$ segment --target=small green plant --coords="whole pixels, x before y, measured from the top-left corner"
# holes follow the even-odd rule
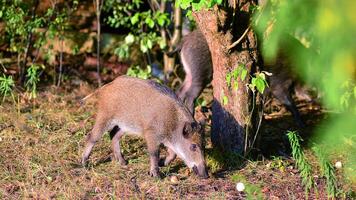
[[[273,157],[273,159],[269,166],[269,167],[273,169],[277,169],[281,171],[282,172],[284,172],[289,163],[284,160],[280,157]]]
[[[235,184],[238,183],[243,183],[245,187],[244,192],[245,194],[246,192],[246,198],[249,199],[263,199],[263,194],[261,191],[261,186],[257,184],[252,184],[248,182],[244,176],[238,173],[233,173],[235,174],[231,175],[231,179]]]
[[[337,196],[337,186],[335,173],[334,169],[332,165],[328,160],[326,156],[321,150],[318,146],[315,146],[312,148],[317,158],[318,159],[322,174],[326,179],[326,186],[327,192],[329,197],[334,198]]]
[[[3,96],[2,101],[3,102],[6,96],[11,95],[12,98],[15,103],[15,101],[13,91],[13,87],[15,86],[14,81],[11,75],[7,77],[4,73],[2,77],[0,77],[0,92],[2,96]]]
[[[236,168],[240,168],[243,163],[241,155],[236,153],[230,152],[228,152],[222,153],[222,151],[217,149],[218,148],[215,148],[211,149],[206,149],[206,162],[212,173],[216,172],[225,168],[231,169]]]
[[[195,103],[195,107],[200,106],[200,107],[204,107],[207,106],[207,102],[205,98],[204,97],[200,97],[196,99]]]
[[[233,85],[233,89],[236,90],[237,90],[239,85],[238,82],[240,78],[241,83],[242,82],[244,81],[246,77],[248,72],[244,65],[240,64],[230,72],[227,73],[225,79],[226,79],[226,83],[229,88]]]
[[[146,69],[139,68],[141,67],[139,66],[133,66],[129,68],[126,74],[126,75],[139,78],[143,79],[147,79],[151,78],[151,67],[148,65]]]
[[[254,92],[256,88],[259,93],[263,94],[266,88],[267,86],[268,88],[268,84],[266,80],[266,75],[269,75],[269,73],[263,71],[255,74],[255,77],[252,77],[251,82],[249,85],[249,88]]]
[[[271,74],[265,71],[255,73],[253,76],[249,74],[244,64],[240,64],[235,67],[232,71],[228,72],[225,77],[225,81],[228,88],[237,91],[239,87],[239,82],[244,82],[249,75],[250,83],[246,84],[248,88],[252,91],[252,107],[250,108],[248,107],[250,114],[247,119],[247,124],[251,123],[253,115],[255,109],[256,99],[259,94],[263,95],[264,92],[268,85],[266,78],[266,76],[271,76]],[[257,137],[260,123],[259,123],[257,130],[253,135],[249,133],[250,126],[246,126],[246,132],[244,140],[245,140],[245,144],[244,149],[245,155],[247,155],[254,145]],[[223,89],[220,96],[223,105],[228,105],[228,98],[225,94]],[[261,123],[262,117],[262,112],[261,110],[260,119]]]
[[[36,98],[37,96],[37,85],[40,80],[39,76],[40,74],[39,69],[44,68],[44,66],[42,65],[33,64],[27,69],[27,73],[26,77],[28,78],[25,84],[27,92],[29,92],[30,96],[30,98]]]
[[[303,184],[305,188],[306,195],[307,197],[310,190],[311,190],[314,184],[314,182],[312,174],[312,169],[306,158],[301,146],[300,143],[302,140],[298,134],[294,131],[288,131],[287,135],[292,149],[292,156],[295,161],[296,166],[299,170],[302,178],[302,184]]]

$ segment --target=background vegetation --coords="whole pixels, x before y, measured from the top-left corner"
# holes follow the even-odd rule
[[[282,46],[292,55],[296,73],[307,86],[317,88],[322,106],[320,119],[310,119],[312,128],[298,132],[288,132],[288,142],[291,146],[290,156],[270,155],[248,155],[222,154],[212,147],[207,138],[207,162],[214,177],[206,181],[191,179],[181,162],[175,161],[171,167],[164,168],[165,179],[161,181],[148,179],[141,174],[149,167],[143,140],[124,138],[134,146],[124,146],[123,150],[130,155],[131,165],[127,170],[106,161],[109,154],[108,138],[104,139],[93,158],[93,165],[86,169],[77,165],[84,136],[92,123],[93,105],[78,109],[78,100],[90,92],[102,82],[107,83],[117,76],[124,74],[141,78],[153,78],[174,88],[181,82],[182,69],[166,65],[168,61],[163,52],[170,50],[178,43],[175,32],[181,31],[174,20],[184,22],[187,29],[194,27],[194,13],[207,9],[226,10],[233,15],[239,8],[231,1],[200,0],[158,1],[122,1],[110,0],[102,1],[18,0],[12,1],[0,0],[0,93],[1,97],[0,114],[0,171],[0,198],[82,198],[86,197],[111,198],[117,197],[156,198],[157,194],[168,197],[207,198],[271,198],[276,195],[282,198],[302,198],[306,196],[312,198],[353,198],[356,180],[355,116],[356,112],[356,45],[355,41],[356,25],[355,2],[351,0],[333,1],[300,0],[288,1],[280,0],[260,1],[253,9],[253,17],[248,23],[262,41],[260,45],[263,57],[267,60],[275,58],[277,50]],[[251,89],[263,93],[268,84],[264,83],[266,74],[262,70],[248,78]],[[235,88],[231,79],[245,81],[247,71],[238,65],[232,73],[226,75],[226,84]],[[286,122],[288,129],[273,129],[272,125],[262,125],[261,130],[283,139],[288,131],[297,129]],[[306,52],[284,43],[285,39],[291,36],[298,39],[310,51]],[[210,109],[209,88],[197,103],[198,107]],[[236,182],[245,182],[246,190],[242,193],[235,191]],[[290,193],[284,189],[283,178],[295,188]],[[203,113],[208,120],[206,130],[209,136],[211,112]],[[183,20],[179,20],[175,6],[184,9]],[[179,182],[175,183],[170,180],[170,176],[179,176]],[[343,164],[340,169],[333,165],[338,161]],[[223,97],[221,101],[228,105],[228,99]],[[250,148],[264,148],[259,144]],[[261,133],[261,144],[265,136]]]

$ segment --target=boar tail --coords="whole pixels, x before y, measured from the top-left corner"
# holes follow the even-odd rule
[[[90,98],[94,95],[95,95],[101,90],[112,83],[112,82],[109,83],[104,85],[97,89],[93,92],[89,94],[80,100],[80,105],[83,106],[85,104],[86,100]]]
[[[97,90],[93,92],[86,96],[80,100],[80,105],[83,106],[85,104],[86,100],[92,96],[97,93]]]

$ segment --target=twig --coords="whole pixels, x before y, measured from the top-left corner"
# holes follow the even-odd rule
[[[248,148],[252,148],[252,146],[248,144],[249,140],[249,129],[250,131],[249,125],[251,125],[252,116],[254,111],[255,105],[255,94],[256,93],[252,92],[253,95],[252,100],[252,108],[246,124],[247,124],[246,128],[244,149],[245,155],[247,155],[247,150]],[[248,103],[247,106],[248,108]]]
[[[101,43],[100,39],[101,35],[101,26],[100,21],[101,11],[103,3],[103,0],[95,0],[94,4],[95,10],[96,8],[97,26],[97,74],[98,86],[100,87],[102,85],[100,73],[100,51]]]
[[[264,105],[264,99],[262,96],[262,101],[261,106],[262,108],[260,113],[259,120],[256,132],[255,131],[254,139],[253,139],[251,147],[253,147],[255,142],[257,138],[257,134],[258,135],[261,124],[263,117],[264,111],[263,113]]]
[[[32,32],[33,28],[31,28],[27,36],[27,42],[24,55],[24,59],[23,62],[20,62],[20,81],[22,84],[25,80],[25,70],[27,59],[29,55],[29,52],[32,42],[33,33]],[[39,3],[39,1],[37,0],[34,1],[35,4],[32,10],[31,15],[31,20],[34,20],[36,15],[36,11],[38,7]]]
[[[63,42],[64,40],[61,36],[60,43],[60,51],[59,66],[59,74],[58,79],[57,86],[61,86],[60,85],[62,79],[63,63]]]
[[[241,37],[236,41],[228,47],[228,50],[230,50],[240,43],[242,39],[246,36],[250,29],[250,25],[245,31]]]
[[[161,1],[160,5],[156,0],[151,0],[153,1],[148,1],[149,5],[151,9],[154,13],[158,11],[159,9],[159,12],[164,13],[166,9],[166,0],[161,0]],[[161,37],[166,41],[167,40],[167,36],[165,35],[168,35],[169,40],[172,37],[170,31],[170,30],[165,27],[159,27],[156,23],[155,25],[159,30],[160,28],[161,33]]]
[[[7,71],[7,70],[3,64],[2,60],[0,58],[0,64],[2,67],[4,71],[5,74]]]

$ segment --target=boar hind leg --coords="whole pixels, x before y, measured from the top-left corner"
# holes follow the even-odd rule
[[[279,90],[275,89],[277,90],[272,90],[273,95],[291,112],[293,117],[297,124],[300,128],[304,128],[305,126],[304,122],[302,120],[299,112],[296,106],[294,101],[291,96],[289,90],[285,89],[286,90]]]
[[[106,124],[104,120],[98,120],[97,120],[92,130],[87,137],[85,148],[82,157],[82,164],[85,165],[85,164],[88,159],[92,149],[95,144],[101,137],[105,131],[106,127]],[[98,117],[96,118],[98,119]]]
[[[180,97],[193,115],[194,113],[194,102],[196,98],[198,98],[203,89],[203,86],[198,85],[194,85],[190,84],[188,89],[187,85],[189,85],[184,83],[182,87],[184,89],[179,90],[178,95],[178,97]]]
[[[193,86],[195,85],[191,86],[189,90],[187,91],[185,99],[185,103],[193,115],[194,115],[194,111],[195,111],[194,107],[194,103],[195,99],[197,99],[201,93],[203,89],[203,87],[199,85],[200,86]]]
[[[158,166],[159,160],[159,143],[157,143],[157,140],[158,139],[154,138],[154,134],[151,134],[146,132],[145,135],[145,137],[147,144],[148,151],[150,159],[150,175],[153,177],[159,177],[159,164]]]
[[[114,159],[120,163],[122,165],[127,165],[127,161],[124,158],[121,152],[120,144],[120,140],[124,133],[123,131],[116,127],[110,132],[110,134],[112,137],[112,148],[114,156]]]

